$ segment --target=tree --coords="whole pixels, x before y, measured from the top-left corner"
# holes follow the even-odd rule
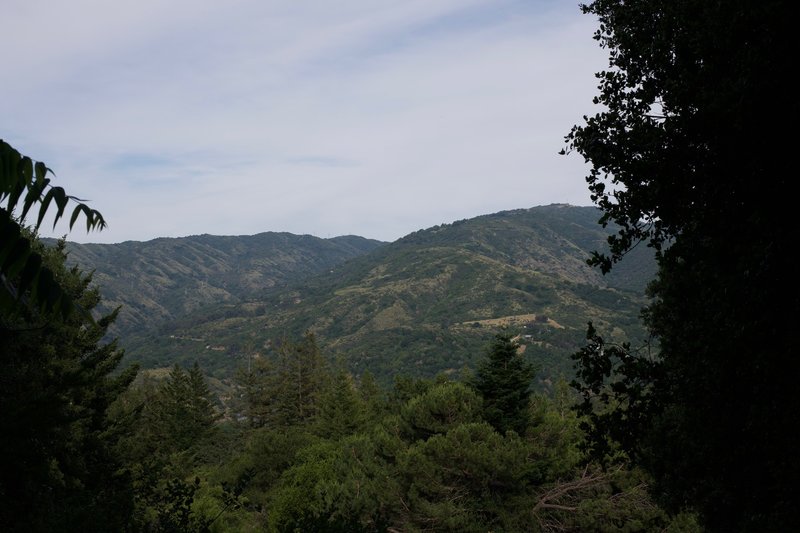
[[[0,308],[0,485],[0,528],[4,531],[60,531],[67,523],[70,529],[89,531],[123,530],[132,511],[132,496],[129,476],[112,448],[122,427],[106,418],[109,406],[128,386],[135,376],[136,367],[115,373],[123,354],[115,342],[102,343],[108,328],[116,317],[116,311],[93,321],[78,312],[65,317],[45,311],[32,300],[19,302],[14,309]],[[98,291],[89,287],[91,276],[82,274],[77,268],[66,270],[63,240],[54,248],[46,248],[33,237],[28,236],[32,247],[65,295],[88,312],[96,308],[100,300]],[[8,278],[9,282],[18,286],[18,279]]]
[[[242,391],[241,411],[251,427],[275,426],[277,421],[277,400],[282,384],[277,365],[272,361],[259,357],[252,362],[247,371],[241,370],[237,372],[237,382]]]
[[[330,439],[340,438],[353,433],[365,424],[366,420],[365,406],[356,389],[350,374],[340,370],[332,378],[321,394],[316,425],[316,431],[320,436]]]
[[[404,433],[413,440],[425,440],[434,435],[441,434],[460,424],[481,422],[481,401],[477,394],[466,385],[456,382],[443,382],[432,386],[427,390],[409,399],[400,410],[400,414],[405,427]]]
[[[307,332],[299,343],[283,339],[278,349],[276,365],[277,365],[278,391],[272,395],[274,399],[275,420],[279,425],[304,424],[312,421],[318,413],[320,396],[328,376],[326,363],[318,347],[313,333]]]
[[[407,500],[410,509],[407,529],[455,531],[528,531],[531,525],[531,486],[536,480],[536,469],[530,458],[525,441],[512,432],[501,437],[487,422],[458,423],[445,432],[436,434],[424,441],[415,442],[401,459],[400,469],[408,483]]]
[[[308,332],[299,343],[284,338],[278,346],[276,357],[272,360],[257,358],[250,372],[240,374],[239,380],[243,387],[246,403],[246,413],[252,426],[280,427],[311,422],[318,413],[321,392],[330,376],[325,361],[320,352],[313,334]]]
[[[652,299],[644,317],[655,341],[655,354],[606,349],[598,336],[580,356],[584,408],[617,409],[595,433],[595,444],[610,438],[656,478],[655,492],[669,509],[695,508],[711,530],[795,530],[800,528],[797,451],[800,442],[791,429],[800,417],[800,404],[794,396],[795,378],[800,372],[793,331],[800,303],[791,254],[800,244],[800,236],[788,180],[795,171],[790,151],[775,147],[774,135],[798,123],[798,103],[791,78],[798,44],[791,21],[796,11],[792,3],[778,0],[718,2],[635,0],[597,0],[582,7],[601,21],[595,37],[609,52],[609,69],[598,74],[600,94],[594,100],[605,108],[567,135],[568,149],[580,152],[593,166],[587,179],[593,199],[603,212],[601,223],[619,223],[620,231],[609,239],[610,253],[595,253],[590,261],[606,272],[633,247],[643,243],[656,248],[660,272],[650,288]],[[785,139],[790,147],[796,138],[793,128]]]
[[[73,227],[82,212],[85,218],[87,231],[106,227],[105,220],[99,212],[90,208],[76,197],[67,195],[62,187],[52,186],[48,173],[53,173],[46,165],[21,154],[6,142],[0,140],[0,305],[3,310],[12,310],[26,297],[44,310],[60,312],[64,317],[76,308],[75,303],[56,281],[55,274],[47,265],[42,256],[33,245],[32,235],[24,230],[25,219],[36,203],[40,204],[35,229],[40,227],[51,203],[55,201],[57,209],[54,218],[54,227],[63,215],[70,200],[78,202],[70,216],[69,229]],[[20,215],[14,215],[21,199],[22,207]]]
[[[519,345],[507,334],[498,334],[488,351],[485,359],[480,363],[472,382],[473,386],[483,399],[484,418],[502,435],[509,429],[523,435],[529,422],[530,385],[534,376],[534,367],[518,354]]]
[[[184,451],[197,444],[208,436],[212,429],[216,418],[209,388],[197,362],[196,361],[190,370],[186,371],[178,365],[174,365],[165,381],[161,384],[145,421],[155,429],[159,447],[166,451]]]

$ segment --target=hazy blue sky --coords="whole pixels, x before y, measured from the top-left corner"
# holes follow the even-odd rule
[[[65,3],[40,0],[3,0],[0,83],[0,136],[28,156],[47,162],[68,192],[86,198],[107,217],[110,227],[101,233],[71,232],[69,239],[81,242],[114,242],[196,234],[250,234],[266,231],[308,233],[323,237],[352,234],[391,241],[419,228],[503,210],[552,203],[590,204],[580,155],[558,156],[564,134],[585,114],[594,113],[595,73],[606,65],[605,55],[592,38],[596,23],[571,0],[281,0],[73,0]],[[57,226],[56,234],[66,233],[66,224]]]

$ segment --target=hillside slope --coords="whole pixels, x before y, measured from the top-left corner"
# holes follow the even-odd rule
[[[637,317],[645,301],[642,291],[646,278],[654,272],[653,256],[645,250],[632,254],[614,278],[604,278],[584,264],[590,252],[603,246],[608,233],[596,224],[598,213],[594,208],[546,206],[485,216],[419,231],[282,290],[269,290],[248,302],[207,307],[163,326],[158,334],[127,339],[130,356],[148,366],[160,366],[176,360],[200,360],[220,377],[228,376],[235,367],[245,365],[248,358],[269,356],[272,346],[283,336],[296,337],[309,330],[315,333],[325,351],[353,371],[369,370],[385,381],[398,373],[430,376],[438,372],[453,372],[470,365],[481,355],[483,346],[502,325],[525,335],[526,353],[540,368],[540,377],[545,380],[570,372],[569,356],[582,342],[587,321],[591,320],[618,341],[643,336]]]
[[[68,264],[77,264],[85,270],[95,270],[94,281],[101,289],[106,310],[122,305],[122,309],[114,331],[123,337],[133,332],[140,332],[183,316],[206,305],[224,302],[233,303],[248,299],[253,292],[284,285],[316,273],[325,271],[349,259],[370,251],[384,243],[355,236],[346,236],[324,239],[306,235],[268,232],[250,236],[221,236],[203,235],[180,238],[161,238],[144,242],[130,241],[117,244],[86,244],[68,243]]]

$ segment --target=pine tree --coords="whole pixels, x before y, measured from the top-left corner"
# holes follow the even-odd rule
[[[281,380],[277,385],[280,389],[276,399],[277,407],[284,425],[307,423],[314,419],[318,411],[320,395],[327,378],[327,369],[313,333],[308,332],[300,342],[284,341],[279,348],[278,359],[278,374]]]
[[[168,453],[185,451],[206,437],[212,428],[216,418],[209,388],[197,363],[188,372],[176,364],[164,382],[159,386],[157,394],[147,409],[145,424],[150,426],[156,440],[155,445],[160,451]]]
[[[113,376],[123,354],[115,342],[101,343],[117,312],[94,320],[84,313],[71,313],[67,318],[45,311],[32,300],[23,300],[12,312],[0,307],[0,462],[0,531],[60,531],[66,523],[73,530],[121,530],[132,510],[131,488],[121,464],[111,449],[119,429],[106,418],[108,407],[135,377],[135,367]],[[70,298],[89,313],[101,302],[97,290],[89,288],[91,276],[82,274],[77,268],[65,269],[64,242],[49,250],[33,239],[34,246],[57,282]]]
[[[365,415],[369,422],[377,422],[386,411],[388,407],[386,395],[384,394],[372,373],[367,370],[362,374],[358,389],[359,396],[364,405]]]
[[[534,367],[518,354],[518,344],[507,334],[498,334],[488,351],[486,357],[480,364],[471,384],[483,399],[483,409],[484,417],[501,435],[510,430],[523,434],[529,422],[530,385],[534,375]]]
[[[317,426],[317,431],[322,437],[336,439],[353,433],[362,425],[365,420],[364,406],[354,386],[351,375],[343,371],[339,371],[334,377],[321,396]]]
[[[277,398],[278,392],[281,387],[281,377],[278,373],[278,368],[274,361],[259,357],[254,360],[247,371],[240,371],[237,375],[237,382],[241,390],[241,414],[245,416],[248,423],[251,427],[256,428],[267,426],[274,427],[277,417]]]
[[[212,399],[213,395],[210,390],[206,379],[198,363],[196,361],[187,373],[186,383],[189,401],[188,410],[193,433],[199,437],[209,432],[217,418]]]
[[[259,358],[255,360],[249,372],[240,374],[239,381],[243,389],[246,416],[253,427],[281,428],[293,425],[309,423],[318,414],[320,395],[329,377],[327,367],[312,333],[308,333],[299,343],[285,339],[280,342],[274,359]]]

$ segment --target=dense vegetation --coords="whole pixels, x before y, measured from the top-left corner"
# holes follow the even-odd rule
[[[615,531],[626,528],[696,531],[691,515],[665,515],[646,495],[647,478],[639,471],[620,466],[606,472],[583,459],[578,418],[569,407],[573,400],[565,383],[557,384],[553,396],[531,395],[533,371],[520,355],[518,344],[507,334],[498,336],[481,356],[476,373],[425,380],[398,377],[390,389],[381,388],[369,373],[354,376],[322,354],[312,334],[275,345],[276,358],[253,358],[249,370],[241,369],[227,398],[215,398],[199,365],[141,374],[131,386],[135,368],[112,376],[122,355],[115,344],[101,341],[115,314],[88,323],[81,313],[68,319],[19,306],[3,313],[3,442],[0,521],[4,531],[340,531],[497,531],[586,529]],[[50,249],[36,245],[61,284],[86,310],[98,306],[98,291],[88,289],[90,279],[75,269],[66,270],[63,244]]]
[[[49,176],[52,172],[44,163],[33,161],[0,138],[0,309],[7,311],[13,309],[23,297],[44,310],[58,312],[64,317],[79,309],[55,279],[54,274],[40,253],[33,245],[31,232],[25,227],[27,215],[37,215],[34,231],[40,227],[48,213],[53,217],[54,228],[65,213],[70,202],[75,203],[69,222],[70,230],[83,214],[87,231],[105,228],[105,220],[101,214],[73,196],[68,195],[62,187],[53,185]],[[55,207],[54,215],[50,207]]]
[[[129,329],[120,337],[130,359],[147,368],[168,366],[175,362],[190,364],[197,359],[215,378],[226,379],[255,355],[274,356],[273,343],[285,335],[297,337],[312,329],[321,347],[357,374],[368,368],[382,384],[389,385],[397,372],[428,378],[439,372],[455,372],[466,366],[474,366],[488,334],[502,324],[516,327],[525,332],[526,357],[537,365],[541,386],[571,372],[568,354],[580,348],[587,319],[613,330],[613,337],[620,341],[644,338],[637,317],[644,300],[641,280],[655,269],[647,249],[628,258],[629,271],[608,281],[584,263],[591,250],[602,246],[609,233],[596,225],[597,209],[558,205],[499,213],[420,231],[285,287],[249,291],[248,302],[229,301],[199,308],[153,329]],[[93,245],[109,260],[82,265],[96,270],[96,276],[118,276],[144,284],[153,280],[147,275],[138,280],[138,269],[121,276],[124,264],[109,258],[129,256],[110,245]],[[143,247],[160,249],[160,264],[191,263],[191,257],[181,252],[188,243],[166,242],[142,243]],[[191,282],[181,290],[183,275],[176,275],[173,287],[159,292],[135,291],[139,299],[166,299],[171,294],[193,294]],[[226,249],[242,246],[242,238],[219,238]],[[236,286],[237,272],[229,271],[226,286]],[[282,267],[286,272],[297,266],[286,262]],[[286,248],[282,257],[294,254]],[[271,249],[252,253],[269,254]]]
[[[794,59],[793,11],[788,2],[739,0],[732,2],[595,0],[582,8],[601,19],[596,38],[609,52],[609,70],[598,74],[602,111],[571,131],[566,141],[592,164],[588,185],[612,233],[604,250],[581,224],[564,224],[564,206],[498,214],[421,231],[289,289],[269,290],[249,301],[211,307],[166,326],[159,334],[175,341],[165,349],[141,343],[155,361],[193,362],[142,372],[119,368],[123,353],[107,336],[118,312],[104,313],[90,276],[66,265],[65,245],[45,248],[34,234],[53,201],[60,219],[72,197],[50,183],[47,168],[0,142],[0,435],[0,529],[7,531],[645,531],[796,531],[800,525],[796,422],[800,417],[793,381],[800,372],[791,326],[800,309],[790,255],[800,241],[787,193],[792,158],[774,150],[771,134],[798,117],[790,76]],[[658,268],[644,316],[651,342],[637,347],[631,317],[647,269],[621,272],[619,261],[642,252],[642,243],[654,250]],[[586,345],[575,353],[578,396],[542,362],[573,347],[580,319],[590,319]],[[167,280],[185,265],[142,263],[149,280]],[[611,276],[602,288],[580,261],[588,246],[597,248],[590,262]],[[104,223],[101,215],[78,202],[69,226],[84,214],[88,230]],[[253,287],[223,268],[211,271],[238,291]],[[214,373],[240,369],[226,384],[208,376],[196,356]],[[537,389],[534,361],[546,370],[551,387]],[[33,232],[24,226],[25,217],[38,204],[39,216]],[[351,239],[353,257],[376,244]],[[177,290],[168,308],[185,305]],[[429,378],[402,377],[410,367]],[[190,273],[186,283],[203,282]]]
[[[101,531],[124,529],[131,505],[129,484],[120,459],[113,450],[119,426],[105,417],[109,406],[128,387],[135,375],[135,367],[112,375],[123,355],[115,343],[103,344],[101,340],[114,317],[114,313],[93,320],[84,313],[74,311],[64,318],[60,312],[44,310],[33,301],[24,299],[12,307],[4,309],[0,315],[0,414],[0,530],[59,531],[65,523],[75,530]],[[43,263],[70,300],[89,313],[99,302],[98,290],[88,288],[91,278],[74,269],[66,270],[63,243],[55,248],[45,248],[32,238],[32,248],[43,259]]]
[[[380,389],[368,372],[357,378],[331,364],[318,349],[312,335],[297,340],[282,343],[278,360],[256,359],[249,372],[240,373],[230,416],[214,424],[215,412],[196,366],[187,372],[175,366],[162,381],[144,380],[130,390],[115,407],[112,419],[126,419],[138,408],[141,412],[128,437],[118,441],[117,453],[124,458],[132,475],[135,505],[132,519],[137,528],[152,531],[482,531],[645,530],[697,531],[690,515],[670,517],[653,504],[646,495],[647,478],[639,471],[619,466],[607,471],[584,461],[578,447],[581,437],[568,386],[561,382],[552,398],[530,395],[530,371],[516,354],[518,347],[508,335],[499,335],[484,353],[480,370],[467,382],[440,376],[430,381],[399,377],[388,391]],[[523,373],[503,372],[509,361]]]
[[[798,121],[798,101],[793,89],[797,40],[792,22],[797,10],[792,2],[739,0],[730,2],[596,0],[583,8],[601,20],[596,38],[609,52],[609,69],[599,74],[601,112],[573,130],[567,141],[593,165],[588,183],[605,221],[614,221],[622,228],[610,241],[610,254],[597,254],[593,261],[605,270],[640,242],[658,250],[659,273],[650,291],[655,301],[647,309],[646,324],[657,342],[650,351],[610,346],[593,331],[590,344],[580,355],[584,410],[593,414],[593,446],[599,457],[607,451],[610,438],[655,477],[655,494],[669,509],[695,508],[709,528],[716,531],[795,531],[800,529],[798,436],[791,428],[800,417],[795,378],[800,373],[793,324],[800,312],[800,296],[795,279],[795,252],[800,242],[790,186],[797,162],[788,150],[775,147],[773,134]]]
[[[242,368],[224,397],[215,397],[199,365],[142,373],[134,383],[135,367],[119,373],[120,349],[103,340],[117,313],[93,319],[83,312],[62,316],[24,298],[3,310],[2,394],[3,466],[0,478],[0,525],[7,531],[83,530],[88,531],[408,531],[436,529],[453,531],[598,529],[612,531],[621,528],[694,530],[691,515],[668,516],[647,499],[642,472],[620,467],[606,473],[584,459],[577,446],[582,437],[565,383],[557,384],[552,395],[530,396],[534,370],[510,335],[499,335],[484,354],[477,354],[476,372],[425,380],[397,377],[390,388],[381,387],[369,373],[353,374],[323,354],[312,335],[273,343],[271,357],[252,356],[247,369]],[[33,235],[29,239],[65,292],[87,312],[99,307],[98,290],[89,288],[92,278],[67,267],[64,243],[45,249]],[[497,325],[479,327],[486,342]]]

